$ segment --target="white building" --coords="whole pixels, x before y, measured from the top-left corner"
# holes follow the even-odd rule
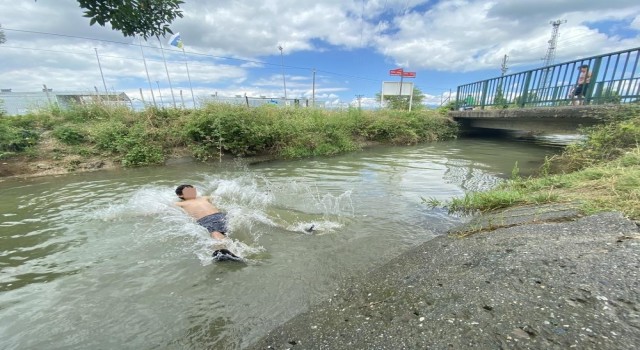
[[[127,95],[123,92],[117,93],[116,92],[107,94],[94,92],[62,91],[58,92],[51,89],[44,89],[38,92],[13,92],[12,89],[0,89],[0,108],[4,110],[7,115],[22,115],[52,106],[57,106],[62,109],[66,109],[73,105],[84,105],[94,103],[104,103],[110,105],[120,105],[131,106],[131,101]]]

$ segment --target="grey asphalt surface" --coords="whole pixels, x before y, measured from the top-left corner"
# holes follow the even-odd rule
[[[463,238],[453,234],[439,236],[399,256],[388,263],[364,276],[354,278],[318,304],[275,329],[245,349],[539,349],[640,349],[640,237],[638,226],[618,213],[605,213],[583,217],[570,208],[552,208],[528,207],[485,216],[456,231],[468,233],[470,226],[475,233]]]

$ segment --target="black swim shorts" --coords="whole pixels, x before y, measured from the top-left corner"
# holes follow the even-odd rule
[[[211,214],[207,216],[201,218],[197,220],[198,224],[206,228],[210,233],[216,231],[224,234],[227,232],[226,221],[226,214],[218,212],[220,213]]]
[[[584,96],[586,92],[588,85],[589,84],[578,84],[575,88],[574,92],[574,96]]]

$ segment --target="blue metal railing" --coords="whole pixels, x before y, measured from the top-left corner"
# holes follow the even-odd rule
[[[456,108],[462,109],[491,107],[496,108],[558,106],[577,104],[634,103],[640,103],[640,47],[628,50],[615,52],[567,62],[463,85],[457,87]],[[591,76],[589,83],[585,85],[584,96],[575,96],[580,70],[583,65],[587,66]]]

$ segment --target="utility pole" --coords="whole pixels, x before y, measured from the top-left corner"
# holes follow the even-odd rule
[[[315,85],[316,71],[314,67],[313,71],[313,75],[312,92],[312,107],[315,107]]]
[[[283,52],[283,48],[280,44],[278,47],[279,51],[280,49],[281,57],[282,71],[283,81],[284,91],[285,107],[287,103],[287,94],[286,85],[285,74],[284,65]]]
[[[504,76],[508,69],[507,65],[508,59],[508,55],[505,54],[501,65],[501,76]]]
[[[357,99],[358,103],[358,109],[361,109],[361,100],[363,96],[364,95],[359,94],[357,95],[355,95]]]

